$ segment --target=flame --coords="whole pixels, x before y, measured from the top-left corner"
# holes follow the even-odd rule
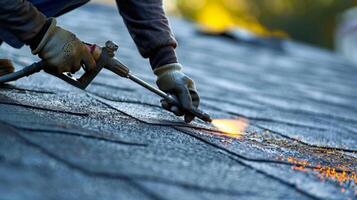
[[[244,118],[240,117],[242,118],[234,119],[214,119],[212,122],[212,123],[216,128],[224,133],[224,136],[226,136],[234,138],[240,138],[243,134],[247,127],[248,127],[249,123],[248,119]]]

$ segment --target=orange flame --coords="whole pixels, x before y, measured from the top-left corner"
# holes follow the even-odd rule
[[[216,128],[224,133],[224,136],[226,136],[234,138],[240,138],[243,134],[247,127],[248,127],[249,123],[248,119],[244,118],[240,118],[236,119],[214,119],[212,122],[212,123]]]

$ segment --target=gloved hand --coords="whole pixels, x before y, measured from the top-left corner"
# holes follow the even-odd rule
[[[199,102],[200,100],[193,80],[186,75],[181,71],[181,65],[177,63],[172,63],[174,64],[170,64],[163,66],[159,67],[154,70],[154,74],[158,77],[156,82],[159,88],[163,91],[171,95],[177,99],[185,110],[188,110],[192,108],[192,106],[197,107],[199,106]],[[184,116],[185,122],[189,123],[194,119],[193,115],[183,110],[178,108],[177,106],[171,105],[163,99],[161,102],[163,108],[167,110],[172,112],[178,116]]]
[[[90,52],[85,44],[81,41],[72,33],[57,26],[56,25],[56,20],[53,18],[49,27],[47,31],[39,44],[32,52],[35,56],[36,53],[41,58],[44,63],[44,69],[46,72],[58,74],[65,72],[69,72],[74,73],[80,69],[82,65],[86,71],[95,68],[96,64]]]

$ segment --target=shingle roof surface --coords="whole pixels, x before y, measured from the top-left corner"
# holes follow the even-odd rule
[[[104,69],[86,91],[81,91],[43,72],[17,81],[0,89],[0,199],[204,199],[351,199],[356,198],[357,188],[353,180],[339,182],[325,176],[323,170],[328,167],[346,171],[347,176],[357,172],[357,109],[356,105],[357,67],[329,52],[292,42],[282,42],[280,51],[247,42],[233,42],[229,39],[199,35],[192,24],[178,19],[172,19],[172,25],[180,45],[178,53],[181,62],[186,66],[185,70],[196,82],[202,98],[201,108],[211,114],[213,118],[232,118],[243,117],[249,119],[249,127],[241,138],[235,139],[224,137],[211,126],[197,121],[188,126],[179,119],[158,107],[159,98],[129,81],[118,77]],[[118,58],[131,67],[132,72],[154,84],[154,77],[147,62],[141,58],[114,8],[90,4],[59,19],[59,24],[73,31],[82,39],[93,43],[102,44],[109,39],[120,44]],[[37,60],[27,48],[16,50],[3,45],[0,50],[1,57],[10,57],[18,67],[28,65]],[[293,163],[307,161],[301,169]]]

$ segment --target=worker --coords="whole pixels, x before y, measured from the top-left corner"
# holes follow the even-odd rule
[[[72,33],[57,25],[55,17],[62,15],[87,3],[90,0],[0,0],[0,43],[3,41],[17,49],[26,44],[32,50],[32,54],[39,56],[45,64],[44,71],[59,74],[65,72],[69,72],[74,73],[82,67],[86,70],[90,70],[96,67],[95,61],[86,45]],[[157,86],[162,90],[176,97],[182,105],[184,109],[189,109],[193,106],[198,107],[199,103],[199,97],[193,80],[182,72],[182,65],[178,62],[175,52],[177,44],[170,29],[169,24],[163,9],[162,0],[116,0],[119,11],[140,53],[144,58],[148,58],[154,74],[157,76]],[[162,107],[172,112],[178,116],[184,116],[185,121],[189,122],[193,120],[194,116],[180,109],[176,106],[168,104],[165,100],[161,100]],[[13,72],[13,67],[10,61],[6,59],[0,59],[0,71]]]

